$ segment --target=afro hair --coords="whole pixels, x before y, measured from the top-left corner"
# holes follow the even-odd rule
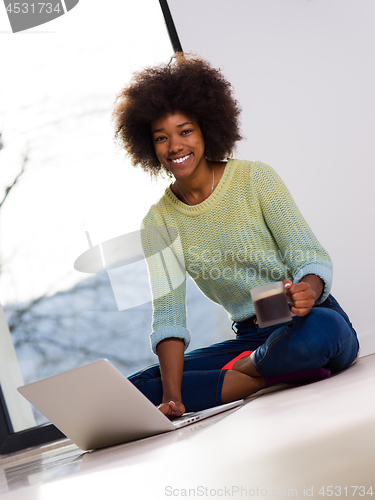
[[[233,88],[220,72],[203,59],[177,52],[168,64],[147,68],[134,74],[130,84],[121,91],[116,99],[112,116],[115,126],[115,139],[126,151],[134,166],[139,166],[154,176],[163,173],[170,175],[157,159],[154,148],[151,131],[151,123],[169,113],[179,111],[198,123],[202,132],[205,144],[205,156],[211,161],[220,161],[231,155],[236,142],[241,139],[239,124],[240,107],[233,94]]]

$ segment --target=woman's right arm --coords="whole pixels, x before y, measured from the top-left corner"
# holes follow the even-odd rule
[[[158,217],[157,208],[153,207],[143,221],[141,235],[142,245],[148,267],[153,305],[152,333],[150,337],[152,350],[158,356],[163,387],[163,395],[162,402],[159,406],[160,411],[170,418],[181,416],[185,412],[185,408],[181,400],[181,388],[184,358],[184,350],[189,346],[190,334],[186,324],[186,273],[182,245],[177,229],[165,226],[163,218]]]
[[[180,416],[185,412],[185,408],[182,402],[181,392],[181,388],[184,358],[184,340],[174,337],[165,339],[158,343],[157,348],[157,353],[159,360],[163,389],[163,393],[162,404],[158,407],[161,412],[170,418],[175,418]]]

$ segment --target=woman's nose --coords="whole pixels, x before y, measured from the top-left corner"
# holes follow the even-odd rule
[[[183,146],[179,137],[175,137],[177,138],[171,138],[169,146],[170,153],[175,153],[181,151]]]

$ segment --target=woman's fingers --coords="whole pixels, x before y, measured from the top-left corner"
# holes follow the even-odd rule
[[[284,285],[287,290],[286,292],[287,298],[291,306],[291,311],[298,316],[303,316],[309,313],[309,312],[315,303],[316,297],[315,293],[307,282],[300,282],[295,284],[291,284],[290,280],[284,280]]]

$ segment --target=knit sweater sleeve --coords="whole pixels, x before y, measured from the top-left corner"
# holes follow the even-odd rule
[[[186,274],[182,247],[178,231],[173,227],[168,227],[159,216],[156,210],[152,208],[142,223],[141,237],[144,254],[146,259],[152,296],[153,312],[152,330],[150,338],[152,351],[157,355],[156,348],[158,343],[162,340],[168,338],[182,338],[186,349],[190,342],[190,332],[186,326]]]
[[[322,247],[300,212],[284,183],[272,168],[263,164],[257,164],[252,173],[253,179],[253,185],[257,191],[264,219],[280,250],[280,254],[293,278],[293,282],[297,284],[305,275],[314,274],[320,277],[324,283],[324,290],[317,303],[323,302],[329,294],[332,282],[332,265],[331,260],[326,250]]]

